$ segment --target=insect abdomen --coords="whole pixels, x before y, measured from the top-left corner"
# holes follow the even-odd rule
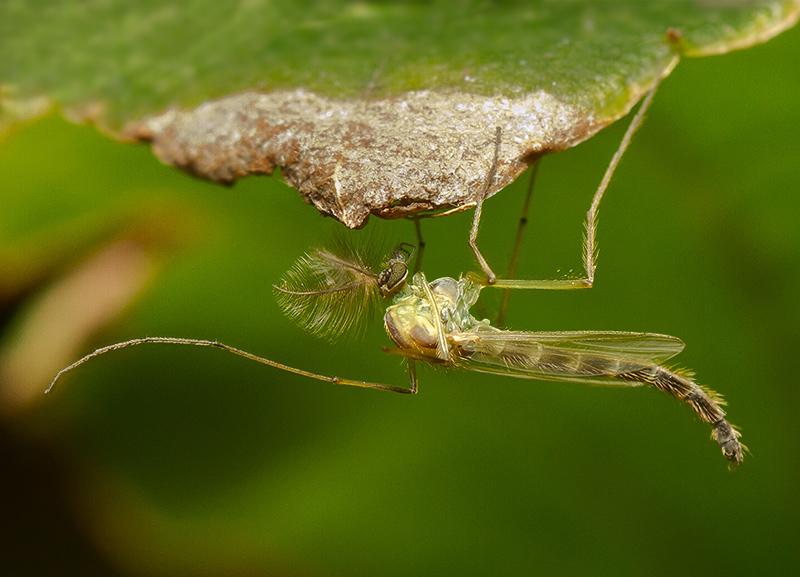
[[[599,382],[616,380],[652,386],[688,404],[701,419],[712,426],[712,436],[719,446],[724,456],[734,465],[741,464],[744,448],[739,441],[740,433],[725,419],[724,401],[718,393],[696,383],[688,373],[675,372],[658,365],[597,355],[589,352],[568,354],[555,351],[548,351],[540,346],[538,351],[514,354],[513,347],[506,347],[501,354],[507,364],[522,368],[531,368],[542,374],[595,380]]]
[[[722,407],[724,401],[720,395],[714,391],[696,383],[690,378],[677,372],[673,372],[661,366],[654,366],[633,371],[620,373],[617,378],[638,382],[651,385],[690,405],[694,412],[705,422],[709,423],[712,427],[712,437],[718,444],[724,456],[734,465],[740,464],[743,458],[744,447],[739,441],[740,434],[725,418],[725,412]]]
[[[515,359],[514,352],[504,351],[503,356],[518,365],[526,365],[536,369],[557,374],[562,373],[566,376],[571,375],[581,377],[606,377],[613,378],[619,375],[633,372],[647,368],[646,365],[606,357],[589,353],[566,353],[542,351],[533,354],[521,355],[519,359]]]

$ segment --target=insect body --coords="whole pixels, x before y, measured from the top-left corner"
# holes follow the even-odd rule
[[[284,312],[306,330],[318,336],[333,339],[357,330],[384,299],[391,298],[383,317],[386,332],[397,347],[386,351],[406,358],[410,381],[408,388],[372,382],[323,375],[286,365],[216,341],[169,337],[147,337],[114,344],[98,349],[60,371],[53,380],[48,391],[62,375],[93,358],[115,350],[143,344],[172,344],[211,347],[284,371],[335,384],[412,394],[417,392],[416,362],[421,362],[453,368],[518,378],[620,386],[653,386],[688,404],[701,419],[712,426],[712,436],[718,443],[724,456],[734,465],[741,463],[745,448],[739,441],[740,433],[726,420],[721,397],[715,392],[696,383],[690,371],[670,369],[664,364],[683,349],[683,342],[675,337],[650,333],[581,331],[571,332],[532,332],[503,330],[473,316],[470,311],[486,284],[474,273],[459,279],[444,277],[428,282],[424,274],[418,271],[408,283],[407,259],[411,255],[406,245],[400,245],[380,267],[374,265],[375,257],[352,245],[341,244],[331,249],[316,249],[300,258],[275,288],[278,301]],[[375,253],[375,244],[365,248]]]
[[[683,350],[682,340],[671,336],[649,333],[577,331],[573,332],[532,332],[501,330],[490,325],[489,320],[477,320],[469,311],[482,289],[468,278],[456,279],[445,277],[430,282],[419,272],[387,309],[384,318],[385,329],[398,348],[398,352],[412,360],[421,360],[467,370],[520,378],[622,386],[653,386],[687,403],[701,419],[712,426],[712,436],[718,443],[724,456],[736,466],[742,461],[743,453],[738,431],[725,420],[721,397],[713,391],[697,384],[690,372],[671,370],[662,364]]]
[[[398,348],[387,351],[405,357],[408,363],[411,393],[417,393],[415,362],[419,361],[454,368],[519,378],[623,386],[650,386],[663,391],[688,404],[701,419],[711,425],[713,438],[717,441],[725,457],[734,464],[740,464],[744,448],[739,442],[739,432],[726,421],[721,395],[696,383],[690,371],[671,369],[663,365],[685,347],[677,337],[651,333],[581,331],[567,332],[531,332],[503,330],[473,316],[470,311],[486,284],[475,273],[459,279],[444,277],[429,282],[421,271],[406,283],[405,254],[396,249],[380,273],[369,265],[371,258],[350,244],[334,251],[317,249],[300,258],[275,290],[285,313],[311,332],[323,337],[339,337],[344,325],[352,326],[366,317],[371,305],[379,304],[378,295],[395,293],[383,317],[386,332]],[[387,292],[384,280],[389,277],[401,279]]]

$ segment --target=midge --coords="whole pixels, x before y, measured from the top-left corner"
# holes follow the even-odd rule
[[[483,287],[472,273],[461,279],[443,277],[429,282],[423,273],[417,272],[409,282],[407,260],[411,255],[407,245],[400,245],[381,266],[375,266],[374,255],[366,254],[374,245],[360,249],[342,242],[331,249],[316,249],[300,258],[275,288],[276,296],[284,312],[306,330],[318,336],[334,339],[359,329],[382,299],[391,299],[383,316],[385,330],[395,346],[385,351],[405,357],[410,383],[407,388],[384,384],[322,375],[293,367],[214,341],[166,337],[151,337],[131,340],[98,349],[59,372],[48,389],[64,374],[90,359],[114,350],[147,343],[182,344],[217,348],[275,368],[330,383],[413,394],[418,390],[416,367],[417,361],[445,367],[527,379],[624,386],[652,386],[688,404],[700,419],[711,426],[711,433],[724,455],[734,466],[742,462],[744,447],[739,441],[740,433],[726,420],[721,397],[713,391],[696,383],[690,371],[669,368],[664,364],[683,349],[684,343],[676,337],[650,333],[581,331],[569,332],[534,332],[503,330],[473,316],[470,311]]]

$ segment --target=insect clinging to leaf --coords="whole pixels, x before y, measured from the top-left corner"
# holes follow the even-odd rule
[[[409,376],[409,387],[324,375],[293,367],[216,341],[170,337],[145,337],[102,347],[59,371],[47,391],[65,374],[93,358],[115,350],[148,343],[213,347],[283,371],[335,384],[412,394],[418,392],[416,363],[525,379],[631,387],[649,386],[662,391],[687,404],[700,419],[710,425],[712,435],[726,459],[735,467],[742,461],[746,447],[739,442],[740,434],[727,420],[721,395],[697,383],[691,371],[671,368],[666,364],[685,347],[677,337],[653,333],[610,331],[578,331],[536,332],[507,330],[472,315],[471,310],[485,286],[506,289],[496,324],[502,326],[510,289],[564,290],[590,288],[594,281],[597,248],[596,233],[598,208],[613,174],[653,98],[655,89],[649,92],[631,122],[593,198],[586,218],[583,256],[584,277],[549,280],[513,279],[536,170],[534,166],[506,279],[497,277],[476,245],[484,194],[476,204],[469,244],[484,274],[470,273],[459,278],[443,277],[429,282],[420,268],[424,245],[418,220],[415,221],[418,245],[401,244],[385,258],[373,242],[360,246],[342,237],[332,247],[315,249],[300,257],[274,289],[283,312],[309,333],[331,340],[362,330],[372,313],[387,302],[383,317],[384,329],[395,346],[384,350],[404,358]],[[498,128],[495,137],[495,159],[486,179],[485,191],[494,177],[501,134]],[[416,249],[415,269],[410,272],[408,260]]]
[[[293,367],[214,341],[164,337],[135,339],[99,349],[60,371],[51,386],[64,374],[90,359],[113,350],[146,343],[180,344],[214,347],[286,371],[331,383],[411,394],[418,393],[417,362],[449,368],[527,379],[635,387],[652,386],[688,404],[699,418],[711,426],[712,434],[723,454],[734,466],[742,462],[744,447],[739,441],[740,433],[726,420],[721,397],[713,391],[696,383],[691,372],[669,368],[664,364],[683,349],[683,342],[675,337],[652,333],[583,331],[537,332],[503,330],[473,316],[470,310],[484,287],[473,273],[461,278],[443,277],[429,282],[421,271],[408,281],[408,245],[401,245],[380,265],[370,260],[368,253],[346,243],[333,248],[317,249],[302,256],[274,289],[282,310],[304,329],[318,336],[334,339],[358,329],[376,308],[389,299],[383,318],[385,330],[395,346],[386,350],[405,359],[409,377],[409,387],[321,375]]]
[[[352,326],[352,319],[336,309],[355,305],[344,297],[333,300],[330,295],[351,293],[361,295],[357,313],[364,319],[380,293],[387,295],[396,292],[382,317],[385,329],[396,348],[386,351],[406,358],[410,383],[407,392],[417,393],[416,361],[445,367],[519,378],[620,386],[651,386],[687,403],[698,416],[712,426],[712,435],[729,461],[737,466],[744,457],[738,431],[726,420],[721,395],[696,383],[690,371],[670,368],[664,364],[684,349],[683,341],[675,337],[652,333],[585,331],[536,332],[506,330],[495,327],[488,321],[475,318],[470,312],[483,287],[474,273],[458,279],[443,277],[429,282],[421,271],[399,289],[395,284],[389,294],[382,283],[388,270],[402,273],[403,263],[396,250],[387,267],[379,272],[366,265],[364,257],[356,251],[349,254],[333,253],[328,250],[315,250],[301,257],[275,290],[283,311],[307,330],[322,336],[341,335],[341,318]],[[344,263],[357,271],[344,277],[332,271]]]

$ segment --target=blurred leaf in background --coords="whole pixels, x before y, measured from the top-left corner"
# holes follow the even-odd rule
[[[509,323],[514,328],[647,330],[675,334],[688,342],[681,361],[697,370],[700,380],[725,393],[733,422],[742,427],[754,455],[733,475],[726,470],[703,425],[654,391],[605,389],[425,370],[417,398],[345,389],[288,376],[209,350],[140,348],[95,361],[66,379],[51,397],[26,396],[14,406],[4,395],[0,455],[4,470],[3,564],[10,574],[285,575],[792,575],[800,561],[793,538],[798,518],[798,389],[791,376],[800,320],[800,249],[797,146],[800,36],[795,29],[763,46],[721,58],[684,61],[665,82],[603,205],[597,285],[586,293],[514,294]],[[0,149],[0,272],[3,359],[34,355],[27,371],[14,370],[34,383],[73,351],[136,336],[164,334],[218,339],[309,370],[400,383],[405,377],[400,363],[379,351],[387,341],[379,322],[361,340],[329,345],[306,335],[281,316],[270,288],[301,252],[326,242],[334,228],[277,179],[245,179],[227,191],[155,163],[148,149],[113,143],[93,131],[50,116],[7,133]],[[542,162],[521,268],[526,277],[553,277],[579,267],[580,225],[590,197],[625,127],[615,126],[580,146]],[[452,275],[475,267],[464,240],[471,214],[425,222],[428,277]],[[526,182],[522,179],[488,202],[492,214],[481,227],[482,246],[492,262],[507,260]],[[397,240],[414,241],[410,222],[373,221],[368,225]],[[497,299],[488,295],[481,305],[491,313]]]

